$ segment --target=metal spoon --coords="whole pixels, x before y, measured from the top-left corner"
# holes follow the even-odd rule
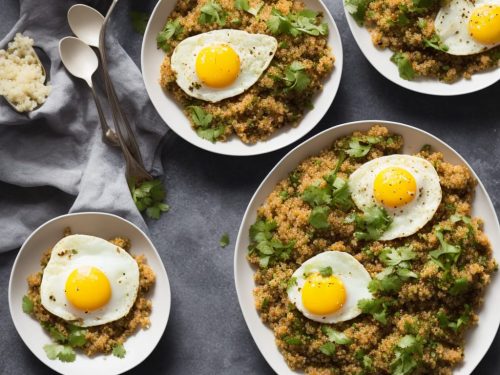
[[[118,0],[113,0],[105,18],[95,9],[89,6],[82,4],[73,5],[68,12],[68,22],[73,33],[90,46],[97,47],[100,54],[103,67],[103,71],[108,99],[112,108],[113,120],[119,136],[123,139],[129,150],[136,160],[141,170],[136,171],[136,179],[141,180],[150,180],[152,178],[146,170],[144,166],[140,150],[127,118],[121,108],[113,85],[108,72],[107,58],[104,46],[104,39],[106,24]]]
[[[102,135],[102,140],[107,144],[113,146],[119,146],[119,141],[115,132],[108,126],[99,100],[94,89],[92,81],[92,76],[97,69],[98,65],[98,60],[96,55],[92,49],[78,38],[72,37],[66,37],[60,40],[59,47],[59,51],[62,62],[68,71],[74,76],[82,79],[86,81],[90,88],[94,99],[100,120]]]

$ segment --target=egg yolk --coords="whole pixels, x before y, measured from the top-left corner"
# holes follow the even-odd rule
[[[399,167],[390,167],[383,170],[376,175],[374,183],[374,195],[376,200],[385,206],[393,208],[400,207],[409,203],[415,198],[417,190],[416,180],[411,173],[404,169]]]
[[[475,8],[469,19],[468,28],[471,35],[474,39],[483,44],[491,44],[500,43],[500,6],[488,5],[485,5]]]
[[[216,45],[203,48],[197,55],[196,64],[196,73],[201,81],[208,86],[216,88],[221,88],[231,85],[237,78],[240,71],[240,59],[237,53],[229,45]]]
[[[107,277],[102,271],[95,267],[81,267],[72,271],[66,280],[65,289],[65,293],[67,298],[73,306],[81,310],[90,311],[97,309],[107,304],[111,297],[111,286]]]
[[[304,307],[311,313],[317,315],[324,315],[333,313],[339,310],[344,304],[346,300],[346,290],[341,280],[334,276],[323,277],[320,273],[313,273],[308,276],[302,288],[302,302]]]

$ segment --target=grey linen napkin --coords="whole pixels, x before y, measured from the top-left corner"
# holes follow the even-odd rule
[[[6,37],[0,41],[0,48],[4,48],[18,31],[33,38],[36,45],[45,50],[51,60],[50,76],[52,91],[45,104],[27,116],[15,112],[1,100],[0,105],[0,253],[19,247],[32,230],[52,217],[68,212],[95,211],[110,212],[130,220],[145,229],[145,224],[132,199],[124,175],[124,162],[120,151],[102,143],[97,112],[89,90],[85,82],[70,76],[61,63],[58,51],[58,43],[61,38],[72,34],[67,22],[66,14],[73,1],[49,1],[40,6],[39,0],[20,0],[20,19]],[[163,174],[159,155],[167,127],[158,117],[147,96],[139,69],[112,35],[108,35],[107,42],[110,73],[120,100],[135,130],[146,167],[155,175]],[[93,83],[99,86],[103,104],[108,104],[102,89],[100,75],[96,72]]]

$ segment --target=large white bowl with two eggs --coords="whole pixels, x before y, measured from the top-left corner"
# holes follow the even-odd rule
[[[144,82],[149,96],[160,116],[174,132],[190,143],[205,150],[220,154],[236,156],[249,156],[267,153],[285,147],[301,138],[314,128],[324,116],[331,105],[338,89],[341,77],[343,61],[343,51],[339,32],[331,15],[324,3],[320,0],[305,0],[304,4],[306,8],[322,12],[324,21],[329,27],[328,41],[335,59],[334,69],[332,73],[324,83],[322,91],[316,95],[312,102],[314,108],[307,112],[296,127],[287,126],[274,133],[268,140],[249,145],[244,143],[234,135],[226,142],[212,143],[199,137],[193,129],[189,120],[183,112],[181,106],[159,85],[160,73],[160,67],[166,53],[157,48],[156,36],[163,28],[168,17],[176,6],[176,1],[170,0],[160,0],[153,11],[146,29],[143,42],[141,56],[141,65]]]
[[[330,147],[335,140],[356,131],[366,131],[376,123],[388,128],[390,132],[402,135],[405,140],[402,154],[413,154],[419,151],[423,145],[430,145],[432,149],[443,153],[445,161],[455,164],[466,165],[478,182],[473,202],[472,215],[481,217],[484,221],[484,233],[488,236],[492,246],[495,259],[500,261],[500,227],[494,207],[482,183],[464,159],[455,150],[439,139],[426,132],[411,126],[387,121],[357,121],[336,126],[322,132],[301,144],[287,154],[272,170],[257,189],[248,206],[243,218],[237,238],[234,259],[234,278],[240,306],[247,325],[261,353],[276,373],[280,374],[301,373],[292,371],[287,365],[276,345],[273,332],[261,320],[255,306],[253,291],[255,287],[254,276],[255,270],[247,260],[250,226],[256,221],[258,209],[281,180],[287,178],[288,174],[307,157],[318,154],[322,149]],[[500,277],[496,275],[487,289],[484,299],[484,304],[479,313],[479,324],[467,333],[465,348],[465,357],[463,363],[454,370],[455,375],[470,375],[486,353],[494,339],[500,323],[500,315],[497,310],[495,296],[500,294]]]

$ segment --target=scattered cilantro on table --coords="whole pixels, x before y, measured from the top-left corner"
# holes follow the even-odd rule
[[[157,47],[162,49],[165,52],[170,52],[171,48],[170,41],[176,38],[182,34],[183,28],[178,20],[169,20],[164,27],[162,31],[157,34],[156,43],[157,41]]]
[[[228,233],[224,233],[221,237],[219,243],[222,248],[224,248],[229,245],[230,241]]]
[[[144,34],[149,19],[149,15],[147,13],[138,11],[131,11],[130,13],[130,17],[132,25],[135,31],[140,34]]]
[[[164,187],[161,181],[157,179],[149,181],[145,181],[139,184],[132,183],[130,187],[133,200],[140,213],[145,211],[147,216],[153,219],[159,219],[161,214],[168,211],[170,207],[166,204],[164,202],[166,195]]]

